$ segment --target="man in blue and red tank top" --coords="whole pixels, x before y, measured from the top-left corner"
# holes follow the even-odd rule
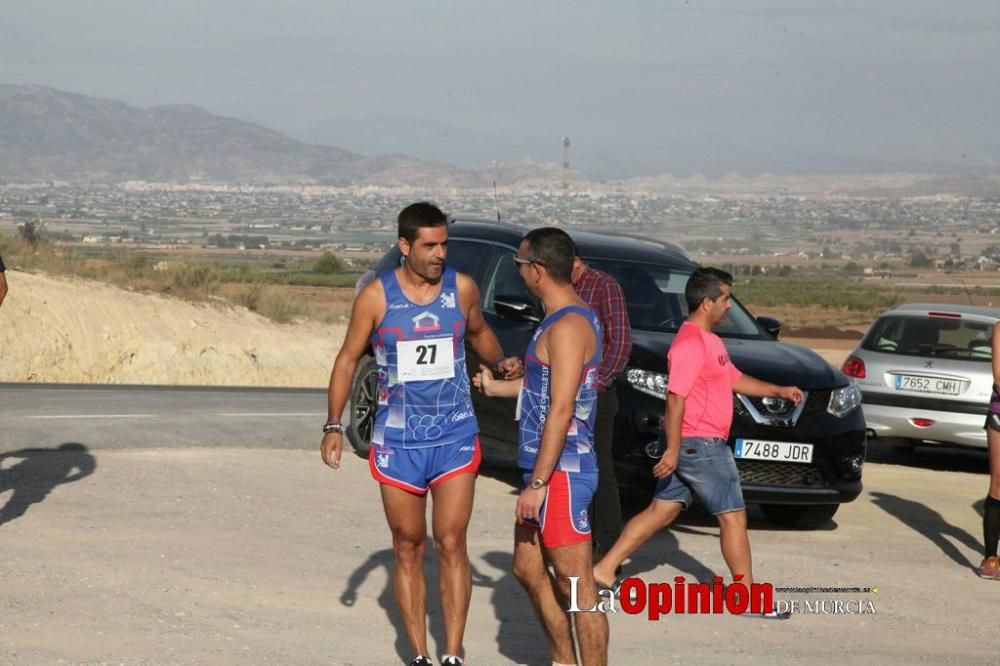
[[[599,481],[593,435],[598,395],[596,379],[601,360],[601,331],[597,316],[576,293],[570,280],[576,249],[568,234],[557,228],[540,228],[526,234],[514,259],[529,290],[543,301],[547,315],[536,330],[525,355],[523,381],[498,381],[484,365],[474,382],[488,396],[519,397],[519,462],[525,485],[516,504],[514,574],[528,592],[543,624],[554,664],[577,664],[572,628],[574,623],[582,664],[607,664],[608,625],[604,612],[569,612],[562,604],[571,598],[579,609],[592,609],[599,600],[592,572],[591,532],[587,510]],[[547,569],[550,563],[556,573],[554,582]],[[571,577],[577,580],[571,591]]]
[[[448,234],[447,218],[436,206],[423,202],[408,205],[398,216],[399,246],[406,263],[381,274],[362,289],[355,300],[345,340],[334,365],[329,388],[329,411],[321,448],[323,462],[337,470],[343,449],[341,420],[359,358],[371,346],[379,369],[377,408],[369,459],[371,474],[379,482],[386,517],[392,533],[395,558],[394,589],[414,655],[412,666],[430,665],[426,636],[426,586],[422,564],[426,537],[426,494],[429,488],[433,498],[432,521],[439,560],[446,647],[442,665],[463,664],[462,642],[471,594],[471,571],[466,546],[466,532],[472,511],[475,477],[480,461],[478,427],[471,401],[464,346],[466,339],[481,358],[495,361],[494,367],[507,376],[520,376],[522,363],[516,358],[505,358],[497,338],[488,327],[479,308],[480,294],[473,279],[445,265]]]

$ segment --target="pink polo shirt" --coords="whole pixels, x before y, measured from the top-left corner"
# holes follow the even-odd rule
[[[667,391],[685,398],[685,407],[682,425],[682,437],[707,437],[727,439],[732,421],[734,384],[742,374],[733,364],[721,339],[716,335],[688,322],[684,322],[670,347],[667,358],[668,383]]]

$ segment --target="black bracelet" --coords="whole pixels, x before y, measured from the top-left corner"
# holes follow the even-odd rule
[[[326,423],[323,427],[323,433],[325,434],[334,433],[343,434],[343,427],[341,423],[332,421]]]

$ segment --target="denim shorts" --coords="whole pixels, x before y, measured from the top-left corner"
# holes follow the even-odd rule
[[[711,438],[683,438],[677,468],[670,476],[658,480],[654,494],[656,500],[681,502],[686,509],[691,505],[692,495],[697,496],[708,512],[714,515],[745,509],[737,467],[731,450],[723,439]]]

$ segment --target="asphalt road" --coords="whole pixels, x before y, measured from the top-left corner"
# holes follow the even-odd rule
[[[393,664],[409,657],[392,594],[390,539],[366,462],[350,454],[337,472],[319,462],[317,424],[324,416],[322,392],[0,386],[0,664]],[[875,444],[865,471],[865,491],[823,530],[800,532],[774,529],[753,509],[750,520],[756,577],[781,589],[775,596],[800,608],[788,621],[755,620],[728,615],[668,614],[656,621],[619,611],[611,615],[610,664],[995,664],[1000,643],[993,620],[1000,595],[1000,582],[982,581],[972,573],[981,556],[981,503],[988,481],[983,453],[919,451],[910,457]],[[474,582],[466,645],[470,664],[547,664],[541,634],[524,594],[510,572],[515,490],[509,475],[488,472],[479,478],[469,540]],[[625,573],[652,582],[707,580],[725,570],[712,517],[692,511],[671,529],[658,534],[625,567]],[[431,642],[440,646],[442,632],[433,547],[427,550]]]
[[[223,446],[261,448],[301,448],[317,446],[327,414],[325,391],[315,389],[241,388],[0,383],[0,450],[57,445],[68,442],[78,442],[92,448]]]

